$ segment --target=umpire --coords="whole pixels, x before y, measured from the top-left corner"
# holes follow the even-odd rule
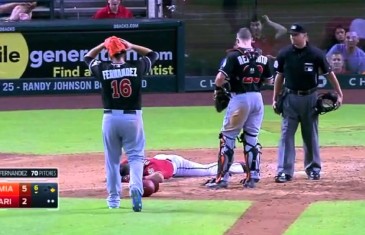
[[[285,97],[283,101],[281,136],[278,153],[278,157],[277,174],[275,178],[275,182],[282,183],[292,180],[294,172],[295,154],[295,134],[300,122],[302,132],[304,155],[304,167],[309,180],[320,180],[321,162],[319,151],[318,132],[318,114],[316,114],[314,108],[317,98],[318,77],[321,71],[325,75],[337,93],[338,97],[338,105],[340,106],[342,102],[343,96],[341,89],[336,77],[326,59],[325,55],[319,48],[315,47],[308,43],[307,33],[303,26],[298,24],[293,24],[290,29],[290,36],[291,44],[281,49],[274,64],[277,73],[274,84],[273,103],[274,110],[276,110],[277,100],[279,93],[283,92]]]

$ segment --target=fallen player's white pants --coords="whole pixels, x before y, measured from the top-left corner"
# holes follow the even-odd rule
[[[173,177],[189,177],[210,176],[214,176],[217,174],[217,170],[218,166],[217,162],[213,163],[206,164],[202,164],[188,160],[182,157],[177,155],[163,154],[159,154],[153,157],[156,159],[165,160],[170,160],[174,167],[174,173]],[[240,163],[236,162],[231,165],[229,172],[232,174],[240,174],[244,173],[243,167]]]

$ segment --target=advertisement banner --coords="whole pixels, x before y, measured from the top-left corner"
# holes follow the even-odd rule
[[[110,31],[94,32],[85,32],[81,33],[77,32],[29,33],[2,33],[0,51],[0,79],[39,78],[88,77],[92,75],[83,61],[83,57],[90,49],[104,41],[104,39],[112,35],[125,38],[137,44],[142,44],[155,50],[159,55],[158,60],[149,75],[174,75],[176,66],[176,46],[174,42],[174,30],[160,30],[152,32],[140,31],[129,31],[126,33],[118,33]],[[128,51],[126,61],[138,60],[139,57],[135,51]],[[105,49],[100,54],[99,59],[103,61],[108,60],[108,55]]]
[[[214,90],[214,85],[215,77],[213,76],[190,76],[185,78],[185,90],[190,92],[195,91],[210,91]]]
[[[82,59],[90,49],[103,42],[109,36],[115,36],[123,38],[133,43],[142,45],[152,49],[158,53],[158,59],[144,79],[143,87],[145,91],[162,92],[177,92],[177,57],[178,50],[177,27],[168,27],[153,28],[149,27],[124,30],[105,29],[89,30],[82,31],[78,30],[67,30],[67,26],[61,30],[47,31],[49,32],[26,30],[18,33],[15,27],[13,32],[1,32],[0,51],[0,94],[4,95],[25,94],[43,94],[64,93],[71,93],[98,92],[100,88]],[[137,61],[140,56],[134,51],[128,51],[126,55],[126,61]],[[107,51],[103,50],[98,56],[100,60],[105,61],[109,60]]]
[[[53,79],[44,80],[36,79],[28,79],[6,80],[0,80],[0,96],[25,95],[58,94],[76,94],[99,93],[101,88],[101,83],[95,79],[87,78],[72,79],[66,78],[62,79],[57,78]],[[149,76],[142,79],[142,92],[175,92],[176,86],[174,77],[170,76]]]
[[[336,75],[342,89],[365,89],[365,75],[356,74],[350,75],[344,74]],[[332,88],[330,83],[329,82],[324,76],[320,76],[320,82],[319,87],[321,88],[330,89]]]
[[[215,77],[205,76],[189,76],[191,77],[186,77],[185,82],[185,91],[214,91],[214,85]],[[342,89],[365,89],[365,75],[349,75],[337,75],[338,80]],[[319,76],[318,88],[323,89],[332,89],[331,85],[327,79],[323,76]],[[263,86],[263,90],[272,89],[272,86]]]

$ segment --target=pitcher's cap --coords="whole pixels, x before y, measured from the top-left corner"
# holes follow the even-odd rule
[[[126,50],[126,46],[122,43],[118,37],[114,36],[113,36],[106,39],[105,38],[104,45],[108,52],[111,57],[118,53],[120,53]]]

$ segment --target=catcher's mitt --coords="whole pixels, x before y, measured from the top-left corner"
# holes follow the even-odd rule
[[[318,114],[322,115],[328,112],[338,109],[338,106],[337,101],[338,97],[336,93],[330,92],[326,92],[328,93],[323,93],[319,94],[317,100],[316,104],[315,109],[316,114]]]
[[[230,96],[228,91],[224,88],[220,87],[216,87],[214,93],[214,105],[216,109],[216,111],[220,113],[221,112],[227,107],[230,100]]]

